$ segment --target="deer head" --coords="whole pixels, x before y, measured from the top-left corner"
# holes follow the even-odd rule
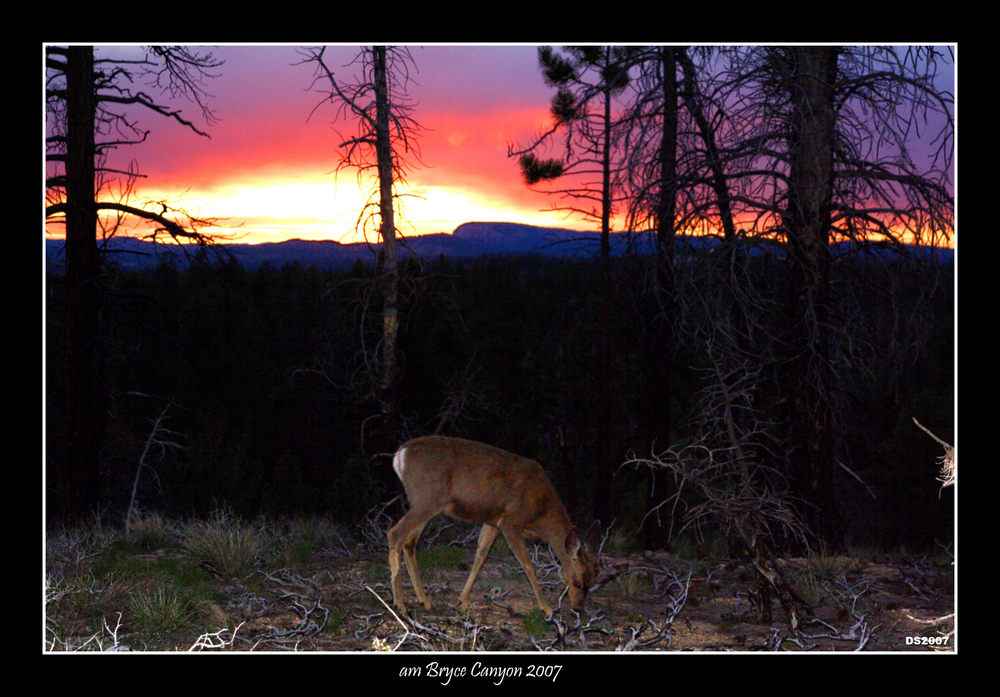
[[[571,608],[578,611],[583,607],[590,589],[598,577],[599,567],[597,557],[591,552],[590,548],[581,541],[575,528],[571,528],[565,540],[566,560],[563,564],[563,577],[568,589],[569,603]]]

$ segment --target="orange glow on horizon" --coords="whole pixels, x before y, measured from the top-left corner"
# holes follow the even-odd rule
[[[343,153],[339,145],[356,130],[355,122],[322,102],[322,90],[311,89],[311,69],[301,66],[295,45],[227,46],[216,49],[227,65],[208,85],[219,121],[203,125],[211,139],[144,113],[138,121],[152,131],[141,143],[110,152],[108,166],[124,169],[133,158],[144,178],[137,180],[129,204],[159,211],[158,201],[215,224],[198,227],[203,232],[220,236],[219,242],[268,243],[296,238],[350,243],[364,240],[357,222],[376,187],[371,177],[361,180],[349,169],[334,175]],[[411,86],[419,128],[412,136],[420,154],[408,153],[405,159],[407,184],[398,188],[397,224],[403,236],[448,233],[465,222],[505,222],[595,232],[601,227],[593,218],[552,208],[579,202],[549,196],[525,185],[516,158],[508,157],[509,146],[524,147],[552,127],[551,90],[538,67],[536,47],[528,46],[428,46],[413,49],[419,69]],[[358,47],[333,46],[328,55],[347,80],[352,69],[347,64]],[[720,234],[713,220],[694,223],[679,232],[686,235]],[[117,235],[146,234],[153,228],[145,221],[125,220]],[[559,156],[564,141],[561,134],[542,147],[540,156]],[[61,222],[53,219],[45,223],[46,237],[59,238],[65,234]],[[198,122],[197,110],[178,98],[176,106]],[[951,248],[956,243],[953,229],[945,239],[926,237]],[[613,231],[625,230],[625,217],[619,213],[612,220]],[[134,48],[108,47],[100,51],[129,53]],[[915,241],[912,234],[899,230],[903,242]],[[373,237],[372,218],[368,218],[368,237]],[[754,230],[752,216],[743,226]]]
[[[351,173],[342,173],[336,180],[326,172],[292,178],[232,181],[202,189],[179,190],[153,187],[137,189],[129,205],[159,210],[147,202],[164,201],[173,208],[186,211],[200,218],[215,220],[216,224],[198,228],[203,231],[235,238],[227,241],[246,243],[280,242],[288,239],[329,240],[345,243],[364,241],[357,220],[371,194],[376,194],[371,200],[378,203],[374,180],[359,180]],[[425,184],[415,181],[396,190],[397,225],[404,235],[450,233],[462,223],[476,221],[499,221],[582,230],[595,228],[593,223],[563,212],[538,210],[500,196],[493,197],[467,188],[434,184]],[[49,221],[46,236],[58,238],[63,236],[61,224]],[[133,223],[123,225],[124,231],[140,232],[148,226]]]
[[[217,236],[222,243],[262,244],[297,239],[316,241],[334,241],[344,244],[366,241],[358,225],[358,217],[371,193],[376,193],[373,180],[358,182],[354,175],[341,175],[337,181],[326,172],[310,176],[232,182],[200,190],[144,189],[137,191],[130,201],[133,206],[157,210],[157,206],[146,202],[165,201],[173,208],[185,210],[199,217],[214,220],[214,224],[199,226],[199,232]],[[469,222],[504,222],[590,232],[599,231],[595,221],[561,211],[531,209],[515,201],[489,197],[465,188],[414,183],[397,191],[397,225],[404,236],[451,233],[461,224]],[[692,221],[676,233],[685,236],[723,236],[723,230],[712,219]],[[922,234],[922,243],[952,249],[956,246],[954,229],[944,234]],[[126,221],[118,235],[140,236],[151,231],[151,223]],[[46,238],[62,239],[64,235],[62,222],[54,219],[46,223]],[[893,235],[903,243],[914,244],[918,240],[911,231],[893,227]],[[612,219],[612,234],[624,232],[624,221],[620,215]],[[375,242],[375,228],[368,224],[368,242]],[[889,241],[880,235],[870,234],[871,242]],[[834,234],[832,242],[843,241]],[[377,194],[369,200],[377,203]]]

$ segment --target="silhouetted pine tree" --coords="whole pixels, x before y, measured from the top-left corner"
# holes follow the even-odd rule
[[[184,215],[180,222],[169,215],[165,202],[160,213],[131,205],[129,199],[136,178],[141,176],[131,164],[127,169],[108,165],[108,157],[115,149],[144,141],[150,132],[140,128],[125,107],[135,107],[167,117],[203,136],[208,136],[178,111],[132,87],[134,77],[145,77],[170,94],[180,94],[196,102],[209,122],[214,118],[202,101],[201,79],[211,75],[211,70],[222,64],[209,53],[199,53],[183,47],[154,46],[147,50],[143,59],[95,58],[94,46],[46,47],[46,216],[50,224],[65,223],[66,302],[65,407],[65,458],[48,470],[50,491],[59,493],[51,510],[73,518],[83,515],[99,502],[101,478],[100,449],[105,433],[108,399],[102,374],[104,361],[99,326],[103,279],[98,244],[98,229],[103,241],[114,235],[125,216],[153,222],[152,237],[166,231],[171,237],[204,243],[209,240],[195,229],[200,220]],[[123,182],[115,194],[110,184],[118,177]],[[117,216],[107,221],[98,216],[102,211]]]
[[[607,46],[573,46],[559,50],[545,46],[538,49],[539,63],[546,83],[557,89],[550,106],[555,125],[531,145],[521,149],[509,148],[507,156],[518,157],[524,180],[530,185],[559,179],[560,185],[545,192],[569,201],[554,209],[572,211],[599,221],[601,231],[600,258],[602,296],[597,340],[596,381],[598,412],[596,416],[597,446],[592,514],[606,526],[613,518],[612,480],[618,457],[613,444],[612,424],[610,315],[612,299],[610,256],[610,228],[614,211],[616,179],[620,172],[614,153],[616,124],[613,111],[613,97],[622,93],[630,82],[629,69],[639,52],[635,48]],[[560,158],[541,158],[535,153],[561,130],[566,135]],[[600,176],[595,185],[594,175]]]

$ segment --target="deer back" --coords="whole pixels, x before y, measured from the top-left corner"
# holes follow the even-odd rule
[[[440,510],[454,517],[471,522],[498,522],[501,518],[520,527],[528,527],[555,508],[559,514],[564,512],[561,502],[540,465],[531,460],[483,443],[457,438],[429,436],[408,441],[395,454],[393,466],[405,489],[411,507],[426,510]]]

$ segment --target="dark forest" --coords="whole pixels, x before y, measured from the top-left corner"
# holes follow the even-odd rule
[[[223,503],[243,515],[325,513],[346,524],[396,493],[377,470],[389,470],[389,458],[364,446],[364,424],[376,408],[364,360],[378,338],[378,315],[366,310],[372,270],[360,264],[347,273],[294,265],[251,271],[204,253],[187,270],[165,264],[151,272],[120,272],[108,264],[101,376],[111,396],[100,496],[110,511],[123,513],[151,422],[169,405],[167,417],[181,444],[142,483],[142,506],[178,515],[205,514]],[[405,267],[405,317],[400,336],[404,438],[436,433],[480,440],[536,458],[551,473],[575,517],[590,523],[597,411],[593,381],[599,296],[593,263],[502,256],[458,264],[442,259]],[[939,496],[935,478],[940,447],[913,425],[913,416],[948,441],[953,403],[953,270],[950,264],[912,260],[887,261],[859,256],[842,258],[836,266],[837,312],[851,319],[840,342],[845,405],[843,456],[863,483],[842,470],[837,477],[837,506],[845,543],[869,546],[927,548],[951,535],[952,499]],[[691,441],[700,392],[711,384],[712,358],[699,330],[718,321],[710,314],[723,300],[707,281],[718,263],[709,251],[678,258],[676,274],[690,299],[678,314],[671,400],[650,392],[651,382],[637,350],[647,342],[650,300],[643,287],[652,260],[641,257],[617,259],[614,271],[612,430],[618,461],[651,452],[650,414],[669,407],[676,425],[671,442]],[[53,462],[63,456],[60,412],[63,304],[61,277],[48,277],[48,455]],[[636,528],[650,505],[648,472],[625,467],[615,473],[614,517],[624,526]],[[777,298],[782,291],[781,259],[745,255],[746,274],[763,297]],[[780,382],[761,378],[754,407],[766,415],[783,397]]]

